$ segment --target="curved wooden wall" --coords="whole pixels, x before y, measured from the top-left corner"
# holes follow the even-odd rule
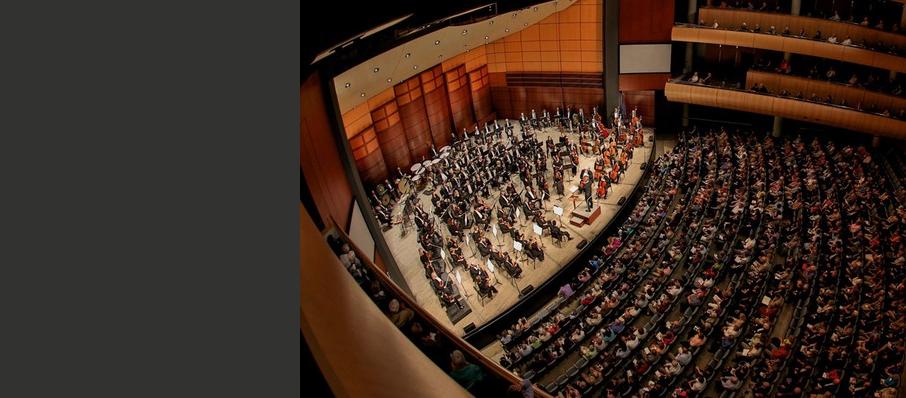
[[[906,109],[906,98],[899,97],[883,93],[871,91],[861,88],[826,81],[774,73],[751,70],[747,72],[746,87],[750,88],[756,83],[764,84],[771,92],[777,94],[780,90],[785,89],[794,95],[800,91],[807,99],[813,93],[824,99],[829,93],[836,104],[842,99],[846,99],[847,105],[852,107],[861,102],[863,110],[872,104],[880,111],[886,109],[895,114],[901,109]]]
[[[700,8],[699,13],[699,18],[704,20],[709,27],[716,20],[722,26],[726,27],[732,25],[739,27],[744,21],[750,29],[754,28],[755,24],[759,24],[764,33],[773,25],[778,33],[783,31],[784,27],[789,26],[791,34],[798,34],[804,27],[806,34],[811,38],[819,29],[825,39],[831,34],[835,34],[841,42],[848,36],[856,43],[862,44],[863,39],[873,44],[879,41],[888,45],[894,45],[900,48],[906,48],[906,35],[881,30],[870,27],[844,22],[837,22],[826,19],[778,13],[716,8]]]
[[[422,91],[419,76],[415,76],[394,87],[395,97],[403,127],[405,131],[410,154],[414,161],[420,161],[429,156],[429,150],[432,144],[432,140]]]
[[[800,100],[773,96],[746,91],[716,88],[702,85],[668,82],[665,87],[665,95],[670,101],[694,104],[778,116],[878,135],[902,140],[906,138],[906,121],[843,108]]]
[[[453,128],[449,105],[449,100],[444,81],[443,71],[441,65],[440,64],[428,71],[421,73],[420,77],[426,110],[433,142],[438,149],[449,144],[451,140]]]
[[[494,116],[490,92],[490,84],[487,64],[477,69],[468,73],[468,77],[476,121],[478,124],[482,125],[486,122],[493,120]]]
[[[906,58],[890,54],[877,52],[861,48],[829,43],[825,41],[819,41],[759,33],[722,30],[696,26],[673,26],[672,39],[675,41],[705,43],[736,46],[794,53],[826,58],[900,72],[906,72]]]
[[[463,129],[472,130],[475,123],[472,107],[471,91],[468,82],[465,65],[461,65],[444,73],[449,97],[453,122],[457,136],[461,136]]]
[[[391,173],[395,172],[397,168],[403,169],[408,167],[412,162],[409,151],[406,134],[400,119],[397,105],[395,101],[391,100],[371,112],[374,127],[384,158],[385,163]]]
[[[353,199],[352,188],[346,176],[336,139],[333,134],[327,110],[323,101],[324,93],[320,80],[320,73],[316,72],[306,79],[300,88],[300,160],[302,172],[309,191],[317,209],[318,217],[325,224],[332,217],[344,226],[348,225],[350,209]],[[383,160],[378,153],[378,159]]]

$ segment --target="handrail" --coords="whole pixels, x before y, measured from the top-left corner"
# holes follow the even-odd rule
[[[906,73],[906,56],[859,46],[828,42],[824,40],[814,40],[810,38],[793,35],[773,34],[762,32],[741,31],[684,23],[676,23],[672,30],[671,37],[673,41],[715,44],[794,53],[830,59]]]
[[[394,297],[413,311],[431,327],[446,338],[453,346],[461,351],[475,363],[477,362],[486,371],[497,378],[505,380],[514,385],[522,384],[522,379],[484,355],[477,349],[450,331],[429,312],[425,310],[410,297],[371,260],[369,255],[363,253],[360,249],[341,228],[333,228],[355,253],[361,261],[380,281],[383,285],[391,290]],[[534,393],[536,397],[553,398],[537,386],[533,384]],[[331,218],[331,222],[336,226],[336,221]],[[501,396],[505,392],[501,391]]]
[[[768,83],[766,87],[774,93],[778,92],[782,89],[790,91],[804,87],[809,89],[808,91],[817,93],[820,97],[824,97],[826,93],[833,92],[835,97],[846,99],[849,104],[862,103],[863,107],[873,105],[880,109],[888,108],[892,111],[896,109],[906,109],[906,98],[864,88],[837,82],[817,79],[800,76],[750,69],[747,73],[745,86],[750,87],[755,83]],[[793,85],[800,86],[794,88]]]
[[[804,23],[815,27],[827,29],[829,27],[836,30],[832,32],[825,32],[835,34],[841,31],[851,35],[853,40],[865,40],[869,38],[879,40],[885,39],[889,44],[900,45],[906,45],[906,35],[876,28],[872,26],[863,26],[857,23],[852,23],[845,21],[836,21],[823,18],[782,13],[714,7],[700,7],[698,16],[708,22],[707,17],[719,17],[734,13],[738,15],[748,16],[752,18],[744,21],[749,27],[753,27],[754,23],[767,22],[771,23],[783,21],[788,23],[791,32],[797,33]],[[731,23],[739,22],[734,18]],[[719,18],[718,23],[724,24]],[[776,25],[777,30],[783,29]],[[761,28],[766,29],[763,23]],[[840,37],[841,42],[844,37]]]
[[[782,117],[815,123],[899,139],[906,139],[906,121],[832,104],[814,102],[800,99],[725,87],[716,87],[680,81],[673,79],[665,84],[665,94],[669,101],[695,104]]]

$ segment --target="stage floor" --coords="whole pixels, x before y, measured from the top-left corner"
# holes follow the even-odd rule
[[[554,205],[563,207],[563,216],[559,218],[559,223],[574,238],[559,247],[553,243],[550,236],[544,236],[541,240],[545,247],[545,261],[533,262],[522,255],[518,261],[523,269],[523,276],[514,282],[498,270],[495,274],[500,283],[497,287],[498,293],[492,299],[480,299],[467,271],[459,269],[462,279],[462,289],[457,283],[457,289],[469,297],[464,297],[472,311],[454,324],[448,316],[425,276],[423,267],[419,259],[418,244],[414,225],[410,225],[408,233],[403,237],[401,225],[395,225],[384,233],[385,239],[418,304],[454,333],[464,335],[463,327],[471,323],[480,326],[509,308],[519,300],[519,291],[529,285],[538,286],[571,261],[578,253],[576,246],[583,238],[590,242],[606,226],[620,208],[617,203],[622,196],[629,196],[643,174],[640,165],[647,161],[653,148],[653,131],[644,128],[645,145],[635,149],[630,164],[620,183],[613,185],[605,199],[597,199],[594,204],[601,207],[601,214],[593,224],[578,228],[569,224],[570,213],[574,206],[569,194],[570,186],[578,186],[578,176],[567,173],[565,179],[566,195],[560,198],[551,187],[553,195],[545,204],[547,219],[558,219],[552,209]],[[461,247],[468,262],[486,268],[470,238],[469,247]],[[556,143],[560,133],[551,127],[535,134],[542,143],[550,135]],[[521,217],[518,226],[526,237],[535,237],[531,222],[527,222]],[[501,249],[508,249],[512,254],[513,242],[509,235],[499,233]],[[431,212],[430,191],[426,190],[419,194],[422,207]],[[581,155],[579,169],[594,169],[594,158]],[[499,190],[493,190],[485,203],[494,204],[499,196]],[[523,188],[518,176],[513,175],[511,179],[518,192]],[[401,206],[396,205],[393,210],[394,219],[400,216]],[[499,242],[489,230],[486,235],[495,245]],[[584,200],[580,197],[574,202],[579,206],[584,206]],[[447,238],[446,227],[439,225],[442,235]],[[570,135],[571,142],[578,142],[578,134]],[[552,174],[549,159],[547,175]],[[519,135],[519,126],[515,125],[515,131]],[[450,277],[455,282],[455,276],[452,271]],[[493,282],[495,275],[489,275]]]

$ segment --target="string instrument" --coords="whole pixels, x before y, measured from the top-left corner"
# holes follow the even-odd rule
[[[607,184],[605,180],[600,178],[597,190],[597,195],[600,199],[601,198],[605,197],[607,193]]]

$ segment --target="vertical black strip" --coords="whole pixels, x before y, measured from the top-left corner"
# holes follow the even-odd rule
[[[604,13],[603,35],[604,41],[604,86],[606,102],[606,109],[602,111],[602,114],[607,115],[616,107],[620,106],[619,79],[619,6],[620,0],[607,0],[603,1]]]

